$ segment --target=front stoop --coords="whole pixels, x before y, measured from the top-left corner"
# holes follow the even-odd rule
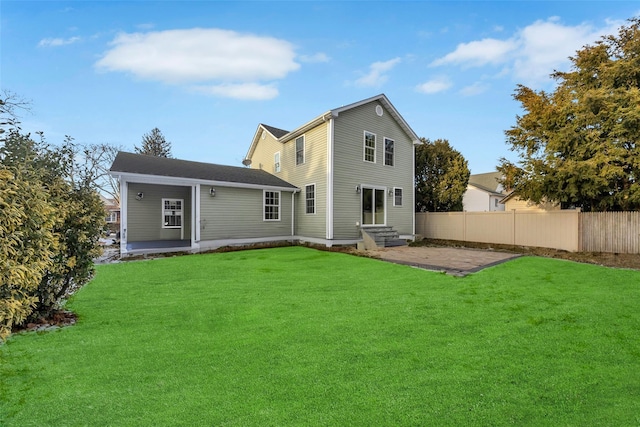
[[[378,226],[374,227],[360,228],[365,239],[365,246],[368,240],[369,243],[375,243],[375,246],[380,247],[385,247],[402,246],[407,245],[406,241],[399,238],[399,233],[390,226]]]

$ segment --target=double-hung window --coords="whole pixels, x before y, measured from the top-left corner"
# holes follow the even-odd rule
[[[280,221],[280,191],[264,191],[264,215],[263,217],[264,221]]]
[[[393,205],[396,206],[402,206],[403,202],[403,192],[402,188],[394,187],[394,194]]]
[[[306,214],[315,214],[315,199],[316,197],[315,184],[305,185],[305,200]]]
[[[295,139],[296,161],[296,165],[300,165],[304,163],[305,163],[305,142],[304,135],[299,137]]]
[[[163,228],[182,228],[183,204],[183,199],[162,199],[163,211]]]
[[[384,145],[385,149],[384,158],[384,165],[390,166],[394,166],[394,140],[388,138],[384,138]]]
[[[375,163],[376,147],[376,135],[370,132],[364,131],[364,161]]]
[[[279,173],[281,171],[280,160],[280,152],[276,152],[274,155],[274,171],[275,173]]]

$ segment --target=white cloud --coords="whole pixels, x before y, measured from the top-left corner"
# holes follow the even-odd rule
[[[120,34],[111,43],[113,47],[95,64],[96,68],[107,71],[118,71],[129,72],[140,78],[175,84],[213,82],[210,93],[244,99],[262,99],[269,94],[278,94],[272,86],[259,84],[259,82],[281,79],[301,66],[294,60],[295,54],[293,45],[285,40],[219,29],[197,29],[175,30],[142,33]],[[256,98],[249,95],[252,90],[262,93],[262,97]]]
[[[320,63],[329,62],[330,58],[324,53],[319,52],[313,55],[301,55],[299,58],[301,62],[310,63]]]
[[[360,86],[375,87],[380,86],[388,80],[386,73],[396,66],[396,65],[402,61],[399,57],[383,62],[376,62],[370,65],[370,69],[369,73],[356,80],[356,84]]]
[[[431,66],[438,66],[450,64],[461,64],[467,66],[482,66],[488,64],[496,64],[501,63],[507,60],[509,53],[516,49],[517,44],[510,40],[505,41],[487,38],[482,40],[459,44],[454,52],[452,52],[443,57],[432,62]]]
[[[448,77],[444,76],[440,76],[432,79],[428,81],[417,86],[416,89],[418,92],[426,94],[433,94],[444,91],[452,87],[453,83]]]
[[[555,70],[567,70],[570,56],[574,56],[576,52],[588,44],[592,45],[601,39],[603,35],[616,33],[622,22],[610,22],[605,27],[595,28],[587,24],[583,24],[575,26],[566,26],[561,24],[558,18],[554,17],[544,21],[537,21],[521,30],[516,36],[520,47],[514,61],[513,68],[515,78],[530,83],[540,82],[548,79],[550,74]]]
[[[486,84],[481,82],[476,82],[471,85],[465,87],[460,90],[460,94],[464,96],[473,96],[478,95],[485,92],[489,89],[489,85]]]
[[[38,44],[39,47],[57,47],[72,44],[77,42],[81,40],[81,38],[77,36],[66,38],[67,39],[61,38],[46,38],[41,40]]]
[[[197,91],[206,94],[230,98],[246,100],[268,100],[277,97],[279,93],[277,88],[272,84],[245,83],[237,84],[232,84],[228,83],[226,84],[207,86],[198,86],[193,88]]]
[[[507,69],[513,78],[525,84],[533,84],[549,80],[549,75],[555,70],[566,69],[569,63],[568,57],[573,55],[584,46],[599,41],[604,34],[616,34],[619,27],[623,25],[623,21],[608,21],[602,26],[598,28],[586,23],[573,26],[563,25],[557,17],[551,17],[545,21],[541,20],[536,21],[520,30],[507,39],[502,40],[491,38],[459,44],[454,51],[432,62],[430,66],[459,65],[464,67],[503,66],[501,72]]]
[[[154,28],[155,26],[155,24],[151,23],[142,23],[135,26],[140,30],[150,30]]]

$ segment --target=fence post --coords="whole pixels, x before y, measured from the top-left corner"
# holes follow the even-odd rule
[[[467,241],[466,236],[467,220],[466,217],[466,211],[463,211],[463,242],[465,242]]]
[[[514,209],[512,209],[512,246],[515,246],[516,244],[516,210]]]
[[[581,208],[578,207],[576,210],[577,211],[578,219],[578,246],[577,250],[578,252],[582,252],[583,250],[582,245],[583,247],[583,238],[582,234],[583,230],[583,226],[582,221],[583,221],[583,217],[581,213]]]

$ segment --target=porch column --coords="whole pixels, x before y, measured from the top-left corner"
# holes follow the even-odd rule
[[[192,200],[191,207],[192,211],[191,238],[191,245],[192,249],[199,249],[200,245],[200,231],[201,223],[200,225],[201,217],[200,213],[201,207],[200,190],[201,184],[196,184],[191,187],[192,191],[191,200]]]
[[[120,183],[120,251],[121,255],[127,253],[127,230],[128,208],[128,182],[121,176],[119,177]]]

